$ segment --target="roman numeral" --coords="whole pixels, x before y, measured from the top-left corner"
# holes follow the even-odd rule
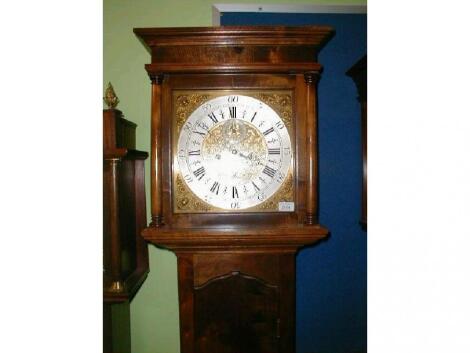
[[[236,107],[229,107],[230,118],[235,119],[236,117]]]
[[[238,191],[236,187],[234,186],[232,189],[232,198],[239,198]]]
[[[255,112],[251,119],[251,121],[252,123],[255,118],[257,114],[257,112]]]
[[[271,177],[272,178],[276,172],[277,171],[272,168],[268,166],[265,166],[264,170],[263,168],[263,173]]]
[[[205,168],[203,167],[198,168],[195,172],[194,170],[193,174],[199,179],[197,180],[201,180],[204,177],[205,173]]]
[[[199,134],[202,136],[205,136],[207,134],[205,132],[193,131],[191,132]]]
[[[254,187],[257,191],[260,191],[260,189],[252,180],[252,183]]]
[[[278,154],[279,156],[280,152],[280,148],[269,148],[268,150],[268,154]]]
[[[270,128],[264,132],[262,133],[266,136],[274,131],[274,128],[272,127]]]
[[[207,116],[212,120],[214,124],[218,123],[218,120],[214,113],[214,112],[211,113]]]
[[[211,192],[215,192],[217,196],[219,192],[220,184],[218,182],[214,182],[214,183],[210,189]]]
[[[188,154],[190,156],[196,156],[200,155],[200,150],[196,150],[194,151],[189,151]]]

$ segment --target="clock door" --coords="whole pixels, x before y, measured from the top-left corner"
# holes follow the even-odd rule
[[[194,295],[195,319],[195,352],[200,353],[212,352],[225,353],[256,353],[260,352],[267,353],[279,353],[279,335],[278,331],[279,313],[279,295],[277,286],[271,285],[258,278],[238,272],[232,272],[225,275],[214,278],[202,286],[195,288]]]

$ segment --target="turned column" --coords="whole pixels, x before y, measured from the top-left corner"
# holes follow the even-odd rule
[[[121,162],[119,158],[114,158],[105,160],[106,166],[109,172],[104,174],[107,178],[107,182],[104,186],[108,188],[107,192],[109,199],[109,216],[110,220],[109,225],[109,233],[110,257],[109,267],[104,270],[108,272],[111,279],[111,284],[108,290],[112,292],[119,292],[124,289],[121,277],[121,244],[119,220],[119,170]]]
[[[161,91],[163,80],[163,75],[150,75],[152,86],[151,121],[151,141],[154,141],[151,147],[151,221],[150,226],[155,227],[163,226],[162,199],[162,154],[161,131],[161,110],[162,96]]]
[[[309,225],[318,224],[318,144],[317,105],[317,84],[320,77],[320,72],[309,72],[304,74],[306,86],[307,118],[307,189],[306,212],[305,224]]]

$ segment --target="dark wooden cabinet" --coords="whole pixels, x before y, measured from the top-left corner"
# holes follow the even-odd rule
[[[294,326],[295,284],[293,276],[295,275],[295,255],[291,253],[280,254],[276,249],[271,253],[250,251],[235,253],[220,249],[207,253],[179,254],[178,259],[180,316],[182,341],[187,352],[294,352]]]
[[[145,279],[149,271],[148,254],[147,245],[140,233],[146,225],[146,209],[144,175],[144,163],[148,153],[135,150],[135,131],[136,125],[122,117],[122,113],[115,109],[103,110],[103,256],[104,348],[104,353],[130,351],[130,321],[129,302]],[[112,327],[121,327],[118,334]]]
[[[212,278],[200,286],[194,287],[194,305],[195,311],[194,315],[195,327],[194,337],[195,345],[195,352],[262,352],[271,353],[278,352],[279,326],[279,287],[266,282],[258,278],[246,275],[240,272],[231,272],[220,276]]]
[[[360,223],[364,229],[367,229],[367,56],[365,55],[357,62],[345,73],[352,78],[356,86],[358,94],[358,101],[360,102],[361,110],[361,135],[362,157],[362,207]]]
[[[334,34],[333,28],[317,26],[297,27],[259,27],[182,28],[146,28],[133,30],[151,54],[151,62],[146,68],[152,83],[151,134],[151,223],[142,233],[147,241],[175,252],[178,262],[181,353],[266,352],[291,353],[295,352],[295,255],[299,248],[321,241],[329,231],[318,223],[318,162],[317,85],[322,68],[317,61],[318,52]],[[260,171],[251,180],[238,183],[236,175],[249,169],[236,169],[238,164]],[[254,141],[251,152],[241,152],[247,143],[243,138],[239,142],[235,136],[244,136]],[[239,200],[252,192],[250,207],[240,208]],[[222,182],[226,170],[233,170],[233,183]],[[196,166],[191,172],[184,174],[185,163]],[[226,206],[211,201],[225,196]],[[180,147],[182,141],[191,146],[189,152]],[[231,162],[219,163],[226,155]],[[212,173],[209,169],[211,165],[218,165]],[[196,137],[185,140],[184,134]],[[265,158],[256,159],[257,153]],[[197,196],[202,191],[206,196]]]

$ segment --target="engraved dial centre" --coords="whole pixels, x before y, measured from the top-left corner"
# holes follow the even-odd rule
[[[242,185],[248,182],[261,173],[267,160],[268,154],[268,147],[261,133],[250,123],[236,119],[218,123],[213,128],[208,131],[207,135],[202,142],[201,154],[208,171],[210,170],[217,180],[225,184]]]

